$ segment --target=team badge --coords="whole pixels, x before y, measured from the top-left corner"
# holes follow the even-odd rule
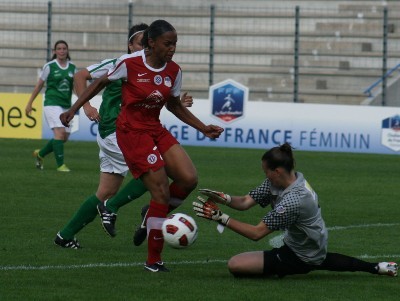
[[[73,76],[73,74],[74,73],[70,72],[69,71],[68,76],[72,78]]]
[[[153,164],[155,164],[157,161],[157,156],[154,154],[150,154],[147,158],[148,163]]]
[[[172,85],[170,77],[166,76],[164,79],[164,85],[168,87],[171,87]]]
[[[278,205],[275,209],[275,210],[278,214],[282,214],[286,212],[286,210],[284,206],[282,205]]]
[[[154,78],[154,83],[157,85],[161,85],[163,81],[162,77],[160,75],[156,75]]]

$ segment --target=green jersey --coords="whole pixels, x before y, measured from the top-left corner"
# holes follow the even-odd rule
[[[46,87],[44,105],[47,106],[60,106],[64,108],[71,108],[71,100],[73,88],[73,77],[76,70],[76,66],[72,62],[68,61],[65,67],[60,66],[56,59],[55,59],[45,64],[40,75],[41,79],[46,82]]]
[[[102,98],[102,102],[99,111],[101,118],[98,127],[99,136],[103,139],[116,131],[116,120],[120,111],[122,98],[122,94],[121,90],[122,84],[122,80],[117,80],[119,81],[114,81],[107,85],[103,93]],[[99,78],[105,74],[107,74],[109,70],[113,68],[117,59],[113,59],[104,60],[100,63],[91,65],[87,69],[93,79]]]

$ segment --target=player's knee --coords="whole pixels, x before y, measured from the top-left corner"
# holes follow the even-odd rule
[[[238,256],[235,256],[231,258],[230,259],[228,262],[228,268],[229,272],[233,274],[234,275],[240,274],[241,270],[241,261],[236,257]]]
[[[189,174],[184,177],[181,181],[177,181],[177,184],[184,189],[186,193],[190,193],[191,192],[197,187],[198,182],[198,178],[196,173],[192,174]]]
[[[189,176],[187,180],[187,186],[188,190],[192,191],[193,190],[197,187],[198,183],[198,179],[197,174],[193,174]]]

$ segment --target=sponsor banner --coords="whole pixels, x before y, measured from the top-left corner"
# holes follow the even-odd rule
[[[232,121],[227,125],[224,121],[219,122],[215,119],[210,110],[210,100],[195,100],[193,106],[190,110],[201,120],[207,124],[216,124],[226,129],[218,140],[212,140],[180,121],[170,113],[163,109],[161,119],[166,128],[184,145],[196,145],[226,147],[254,148],[267,149],[285,142],[289,143],[298,150],[368,153],[400,154],[400,139],[399,122],[400,108],[394,107],[355,106],[265,102],[249,101],[246,106],[246,115],[238,121]]]
[[[400,154],[400,136],[399,125],[400,107],[381,107],[287,103],[248,101],[244,106],[243,116],[239,118],[230,118],[228,123],[222,118],[213,115],[215,106],[212,100],[204,99],[195,99],[191,112],[206,124],[216,124],[226,129],[218,140],[212,140],[180,121],[171,113],[165,109],[162,110],[160,118],[162,123],[183,145],[252,148],[267,149],[288,141],[296,150],[368,153]],[[79,128],[71,135],[70,140],[96,141],[97,124],[89,120],[81,109],[78,117]],[[52,133],[45,122],[43,128],[43,138],[52,138]],[[97,96],[89,103],[98,108],[101,102],[101,96]]]
[[[30,97],[30,94],[0,93],[0,138],[25,138],[40,139],[42,134],[42,110],[43,104],[42,95],[38,95],[33,104],[33,110],[30,115],[25,114],[25,109]]]

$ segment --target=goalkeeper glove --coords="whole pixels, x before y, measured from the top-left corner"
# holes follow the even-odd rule
[[[230,204],[232,200],[230,195],[226,194],[222,192],[215,191],[208,189],[199,189],[199,192],[204,195],[208,197],[210,200],[221,204],[228,205]]]
[[[225,226],[228,224],[230,217],[226,214],[225,214],[220,210],[219,209],[218,205],[213,202],[209,200],[207,200],[207,201],[200,197],[197,197],[198,201],[201,203],[197,202],[193,202],[193,209],[196,213],[197,216],[211,220],[217,221],[219,223]]]

